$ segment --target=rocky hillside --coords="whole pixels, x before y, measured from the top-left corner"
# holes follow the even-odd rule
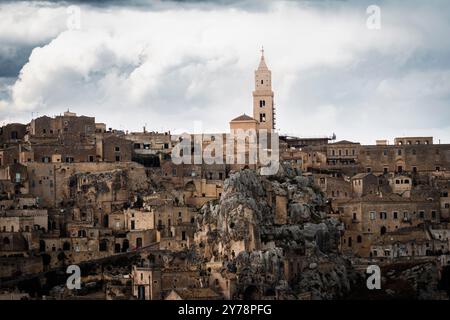
[[[199,251],[207,261],[223,263],[223,272],[237,274],[238,286],[242,292],[250,286],[255,287],[259,295],[277,295],[281,297],[294,298],[306,293],[310,294],[312,299],[330,299],[343,297],[350,289],[354,274],[349,267],[349,263],[338,254],[339,237],[342,227],[338,220],[327,217],[328,206],[325,197],[313,184],[312,180],[289,167],[282,167],[277,175],[268,177],[257,175],[253,170],[245,170],[234,173],[225,181],[223,193],[219,201],[210,202],[203,207],[198,217],[198,231],[196,237]],[[278,223],[276,216],[281,212],[283,223]]]

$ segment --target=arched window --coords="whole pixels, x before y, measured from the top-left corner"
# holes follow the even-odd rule
[[[362,238],[361,235],[358,235],[357,238],[357,243],[361,243],[362,242]]]

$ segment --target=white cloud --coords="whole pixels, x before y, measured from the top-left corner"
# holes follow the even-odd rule
[[[337,132],[339,138],[369,142],[387,133],[397,135],[401,133],[376,110],[386,108],[394,118],[402,114],[406,101],[411,102],[411,91],[422,103],[428,99],[433,107],[441,109],[443,102],[448,101],[449,69],[440,71],[417,69],[413,66],[405,67],[418,50],[427,50],[428,40],[441,52],[450,49],[429,36],[430,30],[448,27],[439,10],[426,10],[424,15],[433,17],[433,22],[425,25],[416,11],[424,8],[408,7],[408,15],[399,7],[384,5],[382,9],[382,30],[374,31],[367,30],[365,6],[352,3],[335,3],[328,6],[289,2],[273,2],[259,10],[244,10],[242,6],[178,7],[172,6],[155,11],[131,7],[81,7],[81,30],[65,30],[67,12],[64,6],[0,5],[0,30],[11,29],[14,33],[0,32],[0,43],[26,40],[29,44],[52,38],[46,45],[35,48],[11,89],[10,99],[0,100],[0,116],[22,119],[32,111],[49,114],[60,113],[68,107],[79,113],[93,115],[110,126],[138,131],[146,123],[149,128],[185,131],[191,128],[195,120],[203,121],[205,131],[226,131],[229,120],[240,113],[252,113],[253,72],[258,62],[258,48],[264,43],[268,64],[272,70],[279,126],[285,132],[307,135],[322,135]],[[442,133],[442,124],[432,119],[426,123],[430,130]],[[374,120],[378,121],[376,132],[367,130]],[[417,102],[409,106],[421,114]],[[442,137],[450,140],[448,133]]]

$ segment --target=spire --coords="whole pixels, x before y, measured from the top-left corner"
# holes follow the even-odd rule
[[[264,55],[264,48],[262,45],[261,50],[261,58],[258,68],[258,70],[268,70],[268,68],[265,62]]]

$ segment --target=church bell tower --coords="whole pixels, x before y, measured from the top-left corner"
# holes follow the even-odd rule
[[[259,122],[259,129],[265,129],[269,132],[272,132],[275,128],[275,121],[274,94],[272,90],[271,73],[266,64],[264,56],[264,49],[262,49],[260,62],[258,68],[255,72],[255,89],[253,92],[253,118]]]

